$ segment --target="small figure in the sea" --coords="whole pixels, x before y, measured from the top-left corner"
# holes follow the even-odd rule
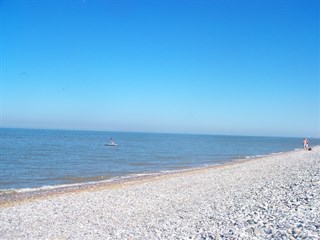
[[[109,143],[106,143],[105,146],[117,146],[117,145],[112,137],[111,136]]]
[[[308,139],[306,137],[303,142],[304,144],[304,149],[308,151],[309,147],[308,143]]]

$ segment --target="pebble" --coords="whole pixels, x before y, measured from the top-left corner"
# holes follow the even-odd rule
[[[320,166],[320,145],[309,152],[303,151],[295,151],[282,154],[278,154],[215,168],[208,168],[202,171],[188,172],[146,181],[142,184],[137,183],[125,184],[121,187],[105,188],[89,191],[81,191],[70,194],[62,194],[34,200],[21,202],[11,206],[0,205],[0,239],[68,239],[72,240],[87,239],[190,239],[198,240],[203,239],[284,239],[320,239]]]

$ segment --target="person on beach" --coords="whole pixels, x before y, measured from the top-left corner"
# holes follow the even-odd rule
[[[307,150],[309,149],[308,144],[308,140],[306,137],[303,142],[304,144],[304,149]]]

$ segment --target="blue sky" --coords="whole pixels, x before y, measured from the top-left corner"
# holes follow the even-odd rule
[[[246,135],[286,136],[320,136],[319,34],[320,12],[319,1],[313,0],[215,1],[138,1],[71,0],[65,1],[1,0],[1,127],[75,129],[118,131],[158,132]]]

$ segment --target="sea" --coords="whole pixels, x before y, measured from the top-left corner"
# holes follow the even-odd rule
[[[37,189],[52,188],[77,184],[85,184],[99,182],[109,182],[138,177],[162,174],[178,171],[184,171],[188,169],[219,165],[233,161],[263,156],[271,154],[300,149],[303,147],[303,139],[299,138],[275,137],[226,136],[212,135],[180,134],[140,133],[89,131],[15,129],[1,128],[0,149],[0,192],[5,192],[9,190],[22,191]],[[309,139],[310,145],[320,145],[320,139]],[[115,140],[117,146],[107,146],[111,138]]]

